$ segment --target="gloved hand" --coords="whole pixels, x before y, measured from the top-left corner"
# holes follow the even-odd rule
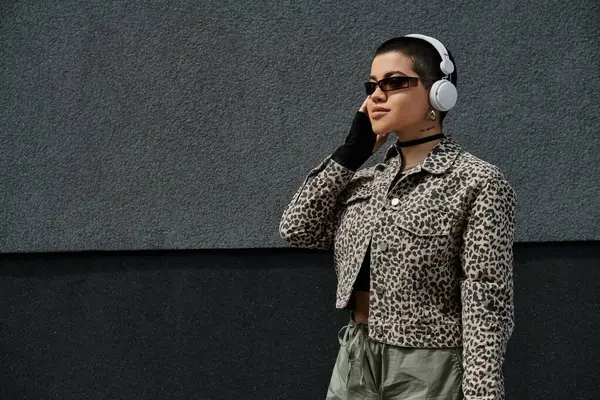
[[[337,148],[330,158],[352,171],[358,170],[369,158],[373,152],[377,140],[377,136],[372,130],[369,116],[360,111],[357,111],[352,123],[349,133],[343,145]]]
[[[353,171],[357,171],[382,144],[386,141],[388,133],[378,135],[373,132],[367,109],[368,97],[363,103],[360,109],[356,114],[354,118],[348,135],[344,144],[338,148],[331,156],[332,159],[345,167]]]

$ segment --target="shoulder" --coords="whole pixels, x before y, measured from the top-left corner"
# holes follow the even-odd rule
[[[512,198],[516,198],[516,194],[514,189],[501,169],[497,166],[481,158],[476,156],[469,152],[463,150],[458,156],[454,164],[454,171],[461,176],[461,179],[467,182],[473,188],[475,188],[477,192],[482,191],[495,191],[504,193],[504,195]]]
[[[479,157],[478,157],[467,151],[463,150],[456,159],[454,166],[456,171],[469,178],[486,181],[489,179],[505,179],[504,175],[499,167]]]
[[[456,159],[454,166],[454,170],[467,180],[483,184],[494,181],[510,185],[504,173],[498,166],[475,155],[467,151],[462,150]]]

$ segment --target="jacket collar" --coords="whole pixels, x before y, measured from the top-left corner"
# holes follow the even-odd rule
[[[439,142],[430,152],[422,164],[422,169],[433,174],[440,174],[446,172],[460,153],[462,151],[460,146],[452,136],[444,136]],[[395,143],[387,149],[384,161],[386,164],[388,160],[401,154]]]

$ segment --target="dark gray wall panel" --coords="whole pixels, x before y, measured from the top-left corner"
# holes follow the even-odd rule
[[[142,252],[2,255],[0,262],[0,399],[162,399],[250,400],[281,399],[298,400],[323,399],[336,354],[338,329],[347,321],[347,312],[334,309],[335,274],[331,267],[332,253],[289,249],[262,249],[230,251]],[[566,243],[518,244],[515,249],[515,287],[516,327],[508,346],[505,368],[507,400],[598,400],[598,373],[600,369],[599,320],[600,242]]]
[[[0,252],[143,249],[234,248],[284,246],[276,232],[281,210],[309,170],[344,141],[354,111],[362,102],[362,83],[368,76],[372,54],[378,44],[393,36],[416,32],[438,36],[455,54],[459,75],[459,103],[447,118],[446,133],[455,135],[465,149],[501,167],[519,194],[517,241],[590,240],[600,239],[598,144],[600,71],[600,2],[580,0],[565,5],[558,1],[506,1],[487,5],[475,0],[450,3],[438,1],[424,3],[352,1],[351,5],[331,1],[281,2],[205,1],[201,2],[49,1],[2,2],[0,14]],[[382,150],[371,161],[382,158]]]

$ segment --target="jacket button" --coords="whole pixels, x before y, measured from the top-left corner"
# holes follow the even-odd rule
[[[391,200],[391,204],[395,206],[399,204],[400,200],[397,198],[395,198]]]
[[[375,288],[375,292],[380,295],[385,291],[384,287],[380,285],[376,285]]]
[[[387,250],[387,243],[383,242],[381,242],[378,247],[380,251],[384,251]]]

